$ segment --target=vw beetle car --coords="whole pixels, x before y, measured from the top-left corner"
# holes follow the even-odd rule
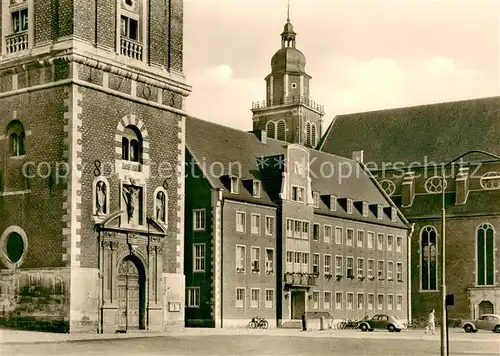
[[[500,334],[500,315],[494,314],[484,314],[480,315],[478,319],[471,321],[466,321],[462,323],[462,327],[466,333],[476,332],[479,330],[487,330],[495,332]]]
[[[390,332],[399,332],[405,327],[402,322],[401,322],[394,316],[383,314],[376,314],[371,319],[364,321],[358,326],[361,331],[373,331],[376,329],[386,329]]]

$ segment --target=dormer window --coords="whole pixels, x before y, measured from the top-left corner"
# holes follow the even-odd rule
[[[363,217],[368,217],[369,211],[369,204],[367,202],[363,202],[362,208],[363,212]]]
[[[258,198],[260,197],[261,193],[261,182],[257,180],[254,180],[252,186],[252,191],[253,197]]]
[[[313,201],[314,207],[319,208],[320,197],[319,193],[315,192],[313,192]]]
[[[393,207],[391,209],[391,218],[392,222],[396,222],[397,218],[397,209]]]
[[[330,210],[332,211],[336,211],[337,205],[337,197],[335,195],[331,195],[330,198]]]
[[[380,220],[384,219],[383,218],[383,209],[382,205],[377,205],[377,218]]]
[[[231,177],[230,180],[230,190],[232,194],[237,194],[239,193],[238,182],[239,181],[238,177]]]
[[[350,198],[346,199],[346,210],[348,214],[352,214],[353,210],[353,203],[352,199],[348,199]]]

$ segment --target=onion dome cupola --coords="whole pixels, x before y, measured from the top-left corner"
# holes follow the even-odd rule
[[[281,73],[285,72],[290,73],[305,73],[306,58],[304,54],[296,48],[296,34],[289,18],[287,18],[287,21],[284,27],[284,31],[281,33],[282,43],[281,47],[274,55],[271,60],[272,73]]]

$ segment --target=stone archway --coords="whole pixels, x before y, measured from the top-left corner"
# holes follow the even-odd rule
[[[492,303],[491,302],[487,300],[484,300],[480,302],[478,306],[479,315],[488,314],[493,314],[494,312],[494,307]]]
[[[117,288],[118,310],[118,328],[126,330],[145,329],[146,327],[145,313],[146,309],[146,282],[144,265],[138,257],[134,255],[127,255],[121,262],[118,269]]]

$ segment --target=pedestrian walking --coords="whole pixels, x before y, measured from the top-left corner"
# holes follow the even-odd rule
[[[432,335],[435,335],[435,310],[431,310],[431,311],[428,317],[427,324],[425,329],[425,333],[426,335],[429,330],[432,332]]]

